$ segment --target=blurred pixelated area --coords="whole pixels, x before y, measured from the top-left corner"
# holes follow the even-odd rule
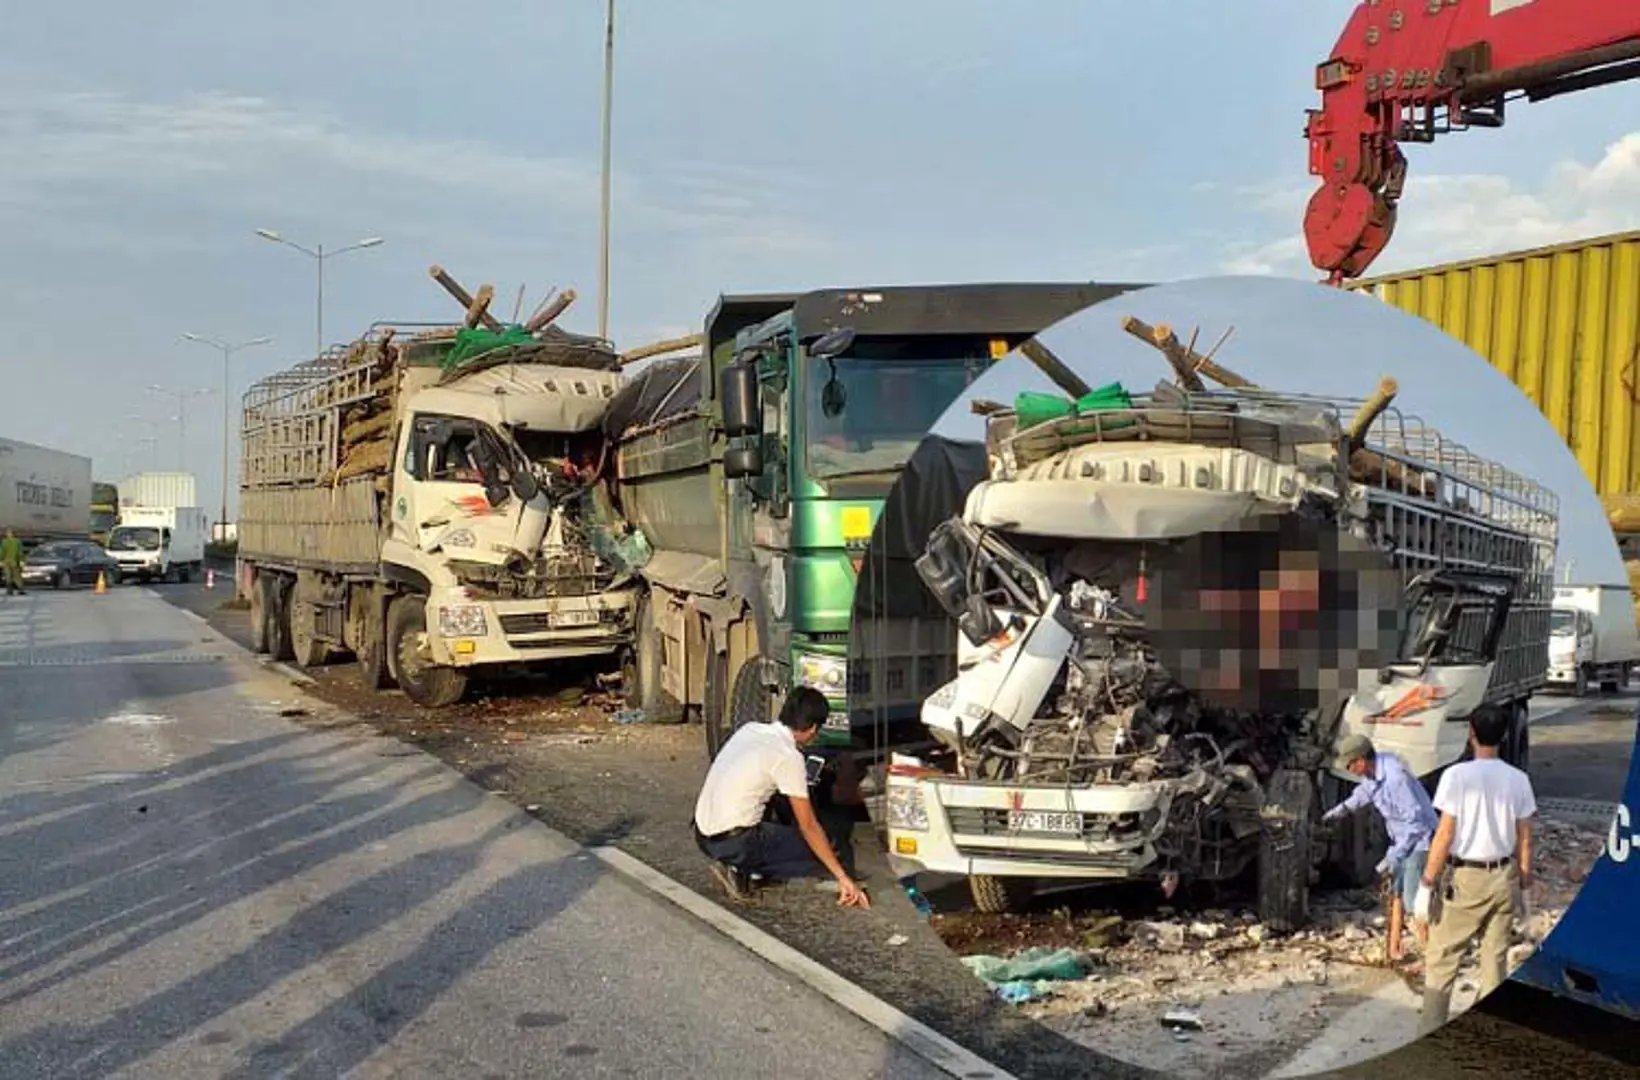
[[[1237,529],[1197,534],[1172,548],[1144,580],[1143,615],[1158,661],[1205,704],[1234,711],[1292,714],[1336,709],[1355,688],[1360,672],[1374,672],[1395,657],[1399,635],[1399,577],[1386,554],[1330,523],[1288,515],[1250,520]]]

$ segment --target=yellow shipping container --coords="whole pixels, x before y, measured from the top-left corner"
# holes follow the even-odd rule
[[[1366,279],[1351,285],[1441,327],[1484,357],[1530,396],[1566,441],[1610,511],[1629,506],[1628,518],[1640,504],[1640,293],[1640,230]],[[1624,532],[1640,530],[1640,521],[1613,520]]]

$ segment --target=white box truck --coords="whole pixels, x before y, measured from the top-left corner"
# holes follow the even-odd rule
[[[119,522],[110,535],[107,548],[120,567],[122,580],[187,582],[203,572],[205,546],[209,528],[207,512],[200,507],[163,507],[127,506],[121,510]]]
[[[147,472],[127,476],[118,486],[120,508],[141,507],[198,507],[197,482],[194,474],[185,472]]]
[[[1640,659],[1640,633],[1636,626],[1632,593],[1627,586],[1615,584],[1567,585],[1556,586],[1551,617],[1548,681],[1551,687],[1568,690],[1580,697],[1587,693],[1590,684],[1596,684],[1602,692],[1613,693],[1627,686],[1631,670]]]

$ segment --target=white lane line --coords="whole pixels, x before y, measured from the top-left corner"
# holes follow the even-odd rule
[[[183,615],[192,619],[197,622],[208,625],[208,619],[205,617],[189,609],[183,608],[181,611]]]
[[[1012,1075],[909,1016],[822,965],[643,862],[612,846],[593,847],[590,852],[612,869],[710,925],[772,965],[779,968],[952,1077],[968,1080],[1016,1080]]]

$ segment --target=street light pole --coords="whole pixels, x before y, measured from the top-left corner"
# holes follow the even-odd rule
[[[222,387],[223,405],[222,479],[219,526],[222,532],[222,540],[226,541],[229,480],[230,436],[230,363],[232,353],[242,349],[270,343],[274,339],[264,336],[233,344],[191,333],[184,333],[182,338],[218,349],[223,355],[223,383]]]
[[[284,238],[279,232],[269,229],[256,229],[256,235],[266,240],[292,248],[314,259],[317,265],[317,287],[316,356],[324,353],[323,308],[324,284],[324,263],[326,259],[352,251],[376,247],[384,242],[381,237],[370,237],[331,251],[326,251],[322,243],[311,249]]]
[[[600,241],[600,287],[598,321],[598,336],[608,340],[610,257],[612,104],[615,23],[615,0],[606,0],[606,29],[604,55],[604,74],[602,120],[602,147]]]
[[[213,391],[208,388],[174,388],[152,385],[147,388],[151,392],[176,398],[178,407],[177,421],[179,425],[178,444],[178,472],[185,472],[186,436],[186,402],[189,397],[210,395]]]

